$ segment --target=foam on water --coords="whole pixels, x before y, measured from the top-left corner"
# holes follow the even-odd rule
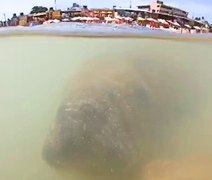
[[[184,34],[180,34],[173,32],[164,30],[156,29],[152,29],[144,27],[138,26],[121,25],[113,24],[90,24],[70,22],[63,22],[59,23],[45,25],[41,25],[30,27],[20,27],[22,26],[14,27],[8,27],[0,28],[0,36],[11,35],[32,35],[32,34],[60,36],[69,36],[76,37],[74,36],[93,37],[123,37],[133,37],[137,38],[141,37],[154,38],[165,38],[165,39],[169,38],[196,39],[200,39],[207,40],[211,41],[212,33]]]
[[[33,31],[41,32],[39,31],[50,32],[64,33],[71,34],[82,34],[80,33],[87,34],[96,34],[94,35],[103,34],[124,34],[122,33],[131,34],[149,34],[150,32],[154,34],[163,33],[165,32],[159,30],[155,30],[153,31],[148,28],[141,27],[137,26],[121,25],[109,24],[94,24],[74,23],[70,23],[64,22],[62,23],[46,25],[42,25],[30,27],[17,27],[1,28],[0,31],[1,33],[16,32],[28,32],[30,31],[35,32]]]

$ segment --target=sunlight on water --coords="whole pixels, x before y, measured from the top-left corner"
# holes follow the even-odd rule
[[[212,111],[212,62],[209,54],[212,46],[210,42],[198,41],[181,41],[152,39],[110,38],[80,38],[33,36],[1,37],[0,46],[1,51],[0,72],[0,82],[1,86],[0,103],[1,112],[0,117],[0,180],[7,180],[102,180],[111,179],[168,180],[194,179],[205,180],[212,179]]]

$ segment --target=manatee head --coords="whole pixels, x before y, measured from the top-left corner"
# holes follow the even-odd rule
[[[141,152],[146,152],[145,145],[141,147],[142,137],[140,139],[142,132],[145,138],[145,129],[145,123],[142,119],[148,119],[147,115],[149,103],[148,87],[141,81],[137,73],[128,68],[120,70],[108,70],[92,73],[88,71],[81,73],[75,81],[71,83],[71,87],[67,97],[63,101],[58,111],[56,120],[53,128],[50,132],[43,150],[43,157],[50,165],[59,168],[71,168],[86,169],[89,171],[101,172],[103,171],[111,173],[122,172],[129,170],[135,169],[141,161]]]
[[[186,84],[192,82],[180,76],[177,69],[171,69],[164,67],[159,63],[148,61],[139,61],[128,59],[124,62],[123,58],[119,60],[92,61],[82,67],[83,70],[79,70],[69,84],[70,89],[59,107],[54,125],[49,134],[43,149],[43,157],[50,165],[59,169],[76,169],[80,171],[103,175],[104,173],[121,174],[138,172],[144,165],[153,159],[174,157],[174,155],[177,151],[177,144],[176,140],[184,117],[189,118],[190,113],[195,109],[188,109],[191,103],[197,102],[186,88]],[[132,175],[131,177],[125,179],[132,179]]]

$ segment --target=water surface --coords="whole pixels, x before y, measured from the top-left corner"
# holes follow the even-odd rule
[[[148,89],[149,95],[155,101],[151,121],[146,131],[153,135],[145,140],[150,143],[155,140],[154,144],[148,147],[145,143],[145,149],[151,151],[147,148],[155,148],[150,161],[146,166],[147,170],[141,168],[141,174],[139,179],[144,179],[143,170],[146,179],[154,179],[162,177],[162,179],[182,179],[180,175],[194,179],[211,179],[212,161],[208,158],[201,157],[212,157],[212,145],[211,141],[212,135],[212,115],[211,111],[212,105],[212,62],[209,53],[211,49],[211,42],[183,40],[179,41],[149,38],[81,38],[48,36],[27,36],[10,36],[1,38],[0,45],[1,52],[0,69],[0,82],[1,86],[0,103],[1,112],[0,117],[0,179],[15,180],[66,180],[71,179],[75,180],[88,179],[85,175],[69,171],[67,175],[63,175],[55,169],[50,167],[42,158],[42,150],[48,133],[57,116],[58,108],[72,85],[76,85],[71,83],[80,73],[85,68],[85,64],[92,64],[98,60],[96,69],[92,69],[96,74],[95,78],[102,77],[104,70],[104,76],[109,77],[110,69],[115,66],[118,72],[123,67],[133,67],[126,70],[129,76],[124,76],[121,81],[132,78],[135,73],[140,78],[140,82]],[[191,177],[192,168],[200,171],[196,177]],[[177,166],[173,168],[176,163],[182,163],[181,169]],[[162,164],[171,163],[169,167],[165,166],[161,169]],[[190,157],[200,158],[201,160],[190,160]],[[196,163],[201,167],[192,167]],[[143,137],[135,137],[137,141]],[[98,176],[99,180],[105,177]],[[84,79],[85,83],[90,78]],[[169,173],[173,171],[179,174]],[[142,121],[142,118],[137,120]]]

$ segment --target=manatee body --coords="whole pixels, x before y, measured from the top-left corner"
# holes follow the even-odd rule
[[[108,172],[110,173],[123,172],[135,170],[156,156],[170,153],[171,154],[176,147],[167,148],[166,144],[171,144],[176,130],[175,127],[180,124],[179,120],[183,114],[180,108],[185,101],[185,97],[175,97],[176,87],[181,94],[185,90],[177,85],[178,81],[182,83],[187,80],[178,79],[173,81],[165,74],[153,69],[154,73],[148,71],[149,66],[144,66],[138,61],[130,60],[113,62],[114,61],[94,61],[88,65],[84,65],[75,76],[70,83],[70,88],[69,92],[59,108],[54,126],[50,132],[46,141],[43,151],[43,157],[50,165],[59,169],[75,168],[81,170],[93,171],[97,173]]]

